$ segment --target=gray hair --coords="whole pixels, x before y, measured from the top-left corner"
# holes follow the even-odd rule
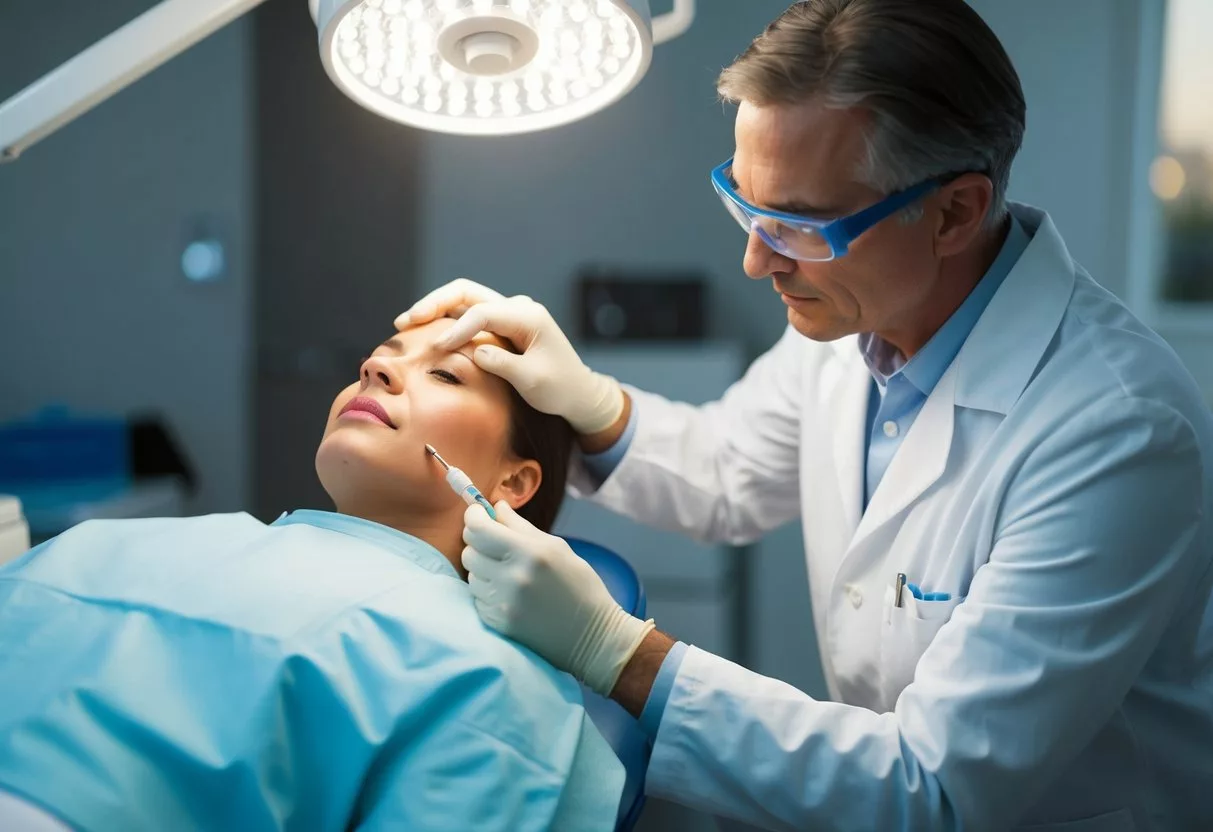
[[[798,103],[819,97],[828,107],[866,109],[874,120],[866,136],[866,155],[856,175],[860,181],[888,194],[929,179],[968,172],[982,172],[993,182],[993,201],[986,219],[988,228],[998,224],[1006,214],[1006,195],[1012,163],[1020,147],[1025,127],[1026,105],[1018,76],[1001,43],[977,13],[962,0],[805,0],[786,9],[720,76],[716,87],[723,100],[734,103],[745,101],[759,106]]]

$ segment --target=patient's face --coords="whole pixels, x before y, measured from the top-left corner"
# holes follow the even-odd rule
[[[476,346],[487,343],[505,346],[500,340],[484,332],[457,352],[437,350],[433,342],[455,322],[447,318],[398,333],[377,348],[359,369],[361,377],[335,397],[315,463],[321,483],[342,512],[355,507],[377,511],[399,506],[410,512],[462,512],[462,502],[444,482],[442,468],[423,449],[427,442],[450,463],[464,470],[491,501],[517,498],[502,482],[512,460],[509,447],[510,411],[509,390],[505,381],[478,368],[469,357]]]

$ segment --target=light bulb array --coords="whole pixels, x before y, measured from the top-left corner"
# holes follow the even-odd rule
[[[348,93],[364,105],[398,121],[447,132],[496,134],[541,129],[579,118],[610,103],[631,88],[647,68],[652,45],[639,27],[648,23],[612,0],[364,0],[350,6],[327,39],[327,65]]]

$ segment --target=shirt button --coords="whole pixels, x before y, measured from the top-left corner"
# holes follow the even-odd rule
[[[899,428],[896,422],[890,420],[883,423],[883,431],[886,436],[890,438],[896,438],[899,433]]]
[[[848,589],[848,597],[853,607],[857,609],[861,607],[863,602],[863,594],[858,588],[852,585]]]

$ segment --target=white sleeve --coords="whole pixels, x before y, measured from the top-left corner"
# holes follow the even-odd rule
[[[611,476],[599,488],[580,463],[575,462],[570,478],[572,492],[644,524],[683,533],[699,540],[744,544],[798,516],[799,435],[805,338],[789,327],[778,343],[751,365],[744,377],[732,385],[718,401],[696,407],[629,388],[636,428],[630,447]]]
[[[691,647],[680,668],[657,735],[648,777],[648,792],[773,829],[1010,829],[1116,714],[1178,609],[1193,603],[1208,567],[1201,452],[1190,424],[1171,409],[1136,399],[1111,416],[1093,407],[1044,440],[1008,487],[988,561],[977,570],[966,597],[927,648],[893,712],[882,713],[816,699]]]

